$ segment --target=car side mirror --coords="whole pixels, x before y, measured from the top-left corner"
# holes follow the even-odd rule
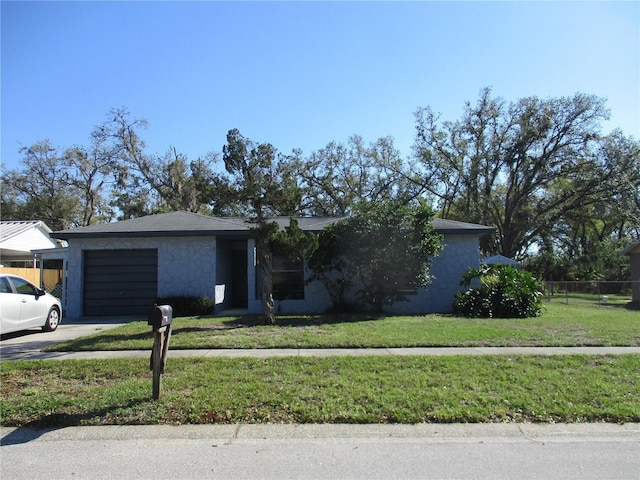
[[[36,288],[36,297],[44,296],[46,293],[46,291],[44,289],[40,288]]]

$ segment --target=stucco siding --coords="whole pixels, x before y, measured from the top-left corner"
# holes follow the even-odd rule
[[[386,312],[401,314],[447,313],[452,311],[456,293],[462,290],[460,282],[465,271],[471,267],[478,267],[480,263],[479,241],[476,235],[446,235],[443,242],[444,248],[432,261],[431,273],[434,278],[429,286],[425,289],[418,289],[415,294],[407,295],[407,300],[398,302],[391,306],[384,308]],[[301,313],[321,313],[331,307],[331,302],[324,286],[319,282],[313,282],[305,287],[305,300],[287,300],[276,303],[276,312],[296,314]],[[348,300],[353,301],[353,295],[347,295]]]
[[[158,296],[186,295],[191,296],[208,296],[214,300],[217,312],[230,307],[229,290],[232,277],[230,272],[233,267],[230,257],[232,248],[226,240],[217,242],[215,237],[210,236],[194,237],[157,237],[102,239],[73,239],[70,243],[68,254],[68,269],[66,314],[68,318],[77,318],[83,315],[83,250],[154,249],[158,250]],[[445,235],[443,251],[433,259],[431,271],[434,279],[426,289],[419,289],[415,294],[407,296],[407,301],[398,302],[385,310],[391,313],[401,313],[416,314],[451,311],[455,295],[461,288],[459,284],[463,274],[469,267],[477,267],[480,261],[478,235],[450,235]],[[284,314],[322,313],[331,307],[331,301],[323,285],[318,281],[305,286],[305,298],[301,300],[287,300],[276,303],[276,312]],[[247,242],[247,266],[248,312],[261,313],[261,303],[256,288],[255,241],[251,238]]]
[[[186,295],[215,297],[216,257],[216,242],[214,237],[163,238],[102,239],[75,239],[69,244],[66,314],[68,318],[77,318],[83,315],[83,250],[152,249],[158,249],[158,296]]]
[[[216,269],[216,239],[211,237],[195,237],[193,238],[168,238],[158,244],[158,276],[158,290],[159,296],[205,296],[215,299]]]
[[[452,311],[456,293],[462,290],[460,283],[463,273],[471,267],[478,267],[480,263],[480,257],[478,237],[471,235],[446,235],[443,241],[444,248],[439,255],[433,258],[431,272],[433,279],[426,289],[419,289],[416,294],[407,296],[407,301],[397,302],[386,310],[392,313],[448,313]]]

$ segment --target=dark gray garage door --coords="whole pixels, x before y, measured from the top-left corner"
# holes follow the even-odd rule
[[[84,252],[84,282],[83,309],[84,315],[91,316],[118,315],[146,315],[157,296],[157,249],[131,249],[129,250],[96,250]]]

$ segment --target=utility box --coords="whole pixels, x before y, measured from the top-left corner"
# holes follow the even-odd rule
[[[148,317],[148,324],[154,328],[159,328],[171,325],[173,316],[173,311],[171,305],[155,305],[151,310]]]

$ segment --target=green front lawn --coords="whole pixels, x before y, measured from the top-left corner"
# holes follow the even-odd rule
[[[471,319],[445,315],[405,316],[330,315],[312,316],[280,316],[276,326],[263,326],[257,316],[190,318],[178,318],[174,320],[170,345],[172,349],[244,348],[353,348],[443,346],[640,346],[640,311],[622,307],[551,304],[545,303],[545,311],[541,317],[525,319]],[[152,342],[151,328],[144,322],[134,322],[125,326],[102,332],[92,336],[52,346],[47,350],[72,351],[150,349]]]
[[[54,426],[122,424],[289,423],[398,423],[445,422],[640,422],[640,355],[600,356],[500,356],[472,357],[359,357],[239,359],[169,358],[163,381],[161,401],[151,400],[152,382],[147,360],[135,359],[64,361],[7,361],[0,363],[0,424],[7,426]]]

